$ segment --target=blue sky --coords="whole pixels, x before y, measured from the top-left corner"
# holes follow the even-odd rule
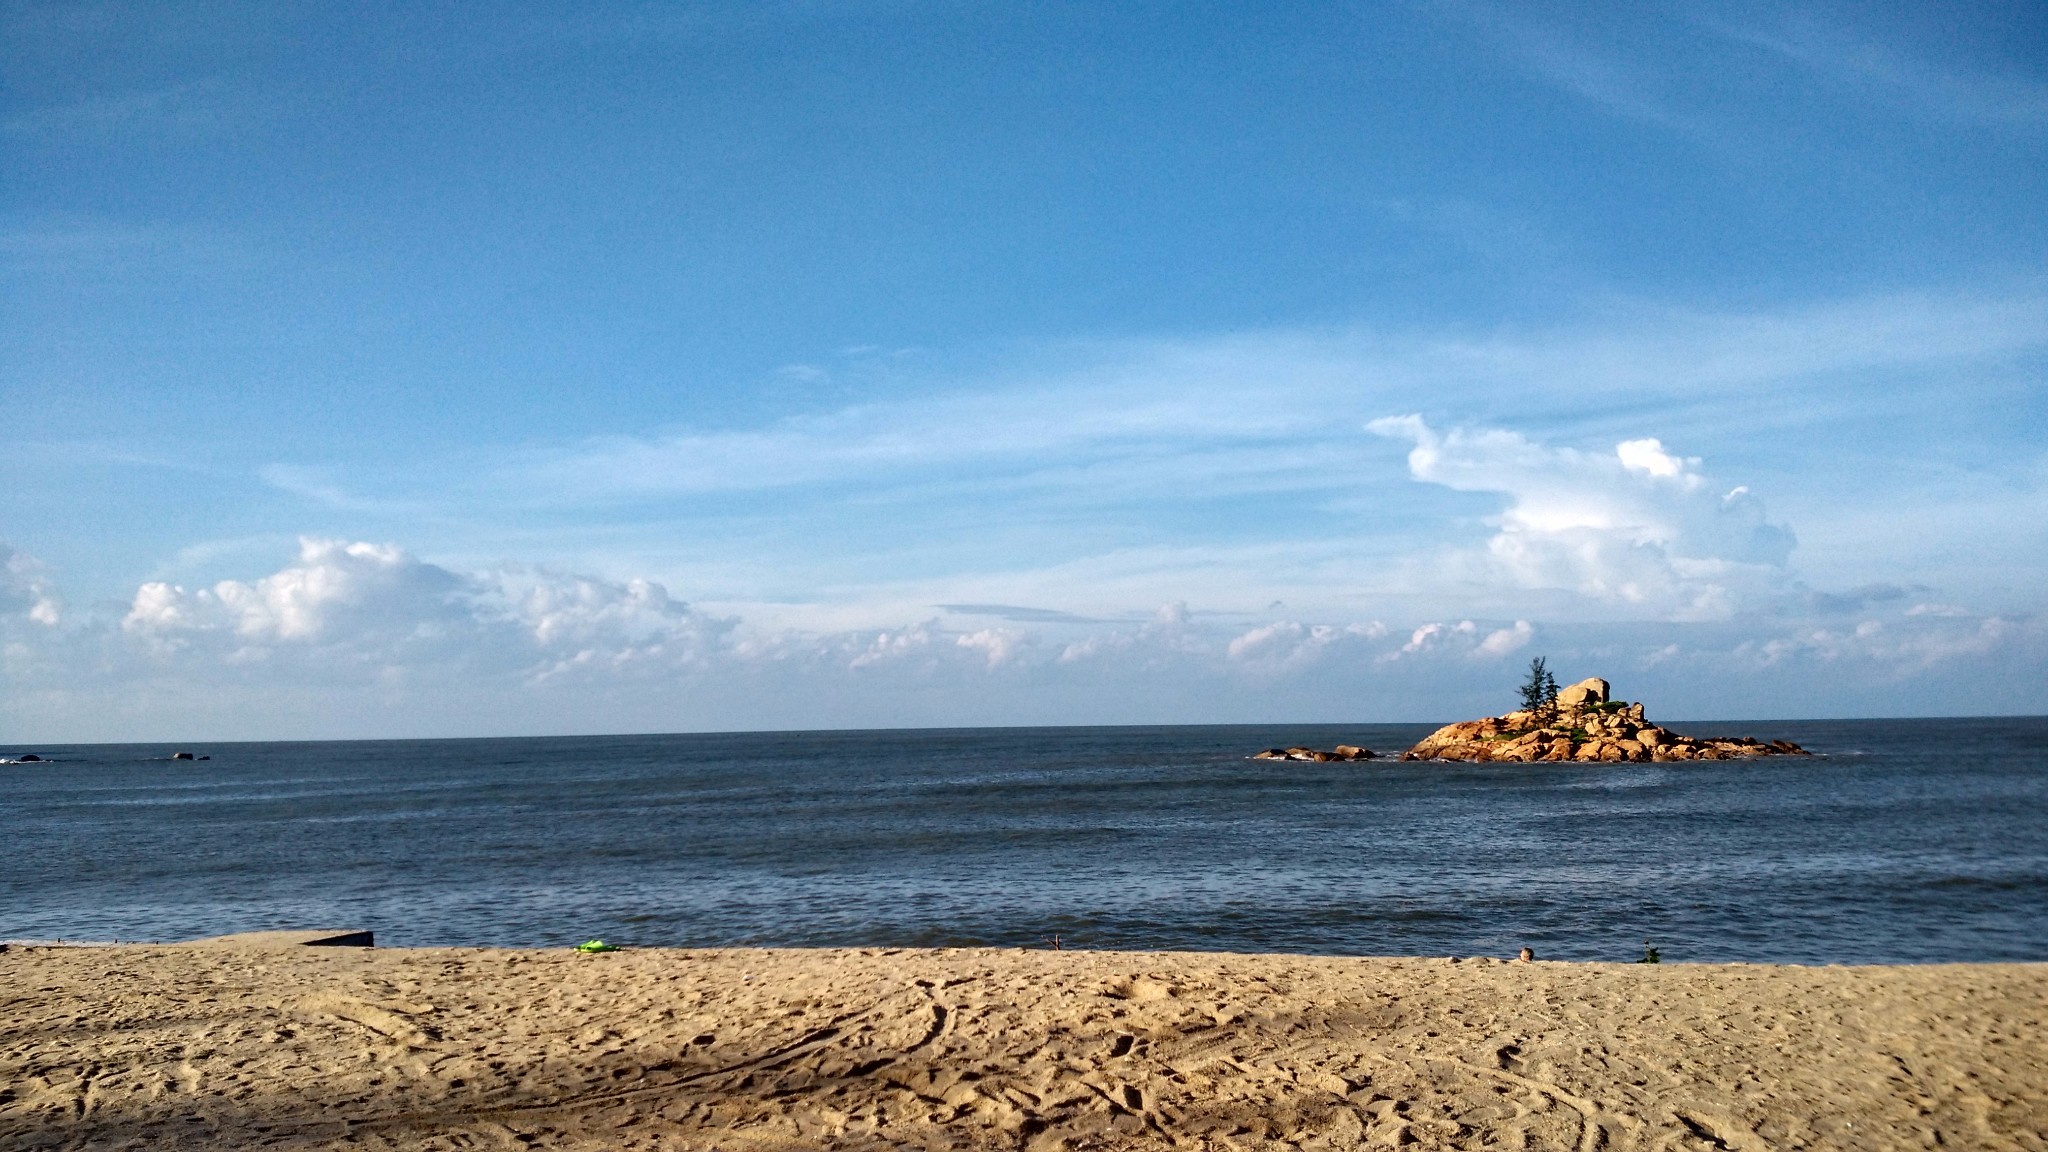
[[[1501,708],[1531,654],[1679,718],[2039,712],[2048,707],[2048,19],[2034,6],[898,3],[402,6],[13,4],[0,18],[0,739],[255,738],[951,724],[1450,719]]]

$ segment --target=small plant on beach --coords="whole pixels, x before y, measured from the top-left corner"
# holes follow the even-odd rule
[[[1660,950],[1653,946],[1647,938],[1644,942],[1644,951],[1642,957],[1636,962],[1643,964],[1657,964],[1661,962]]]
[[[1061,935],[1056,934],[1043,937],[1044,942],[1053,950],[1058,951],[1063,949],[1063,943]]]
[[[1555,715],[1557,698],[1559,690],[1553,675],[1547,670],[1545,658],[1539,657],[1533,659],[1530,665],[1527,679],[1519,689],[1523,710],[1530,712],[1539,726],[1547,724]]]

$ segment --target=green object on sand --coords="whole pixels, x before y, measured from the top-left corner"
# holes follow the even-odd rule
[[[575,950],[582,953],[590,953],[611,952],[620,950],[617,946],[611,945],[597,939],[593,939],[576,946]]]

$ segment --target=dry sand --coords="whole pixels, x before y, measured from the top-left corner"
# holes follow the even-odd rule
[[[1346,1148],[1364,1145],[1541,1149],[2048,1148],[2048,965],[1813,968],[983,950],[648,950],[599,955],[514,950],[305,948],[242,944],[205,946],[13,947],[0,960],[0,1148],[1052,1148]]]

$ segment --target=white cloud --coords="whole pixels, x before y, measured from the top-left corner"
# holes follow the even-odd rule
[[[1830,666],[1861,664],[1881,667],[1894,677],[1905,677],[1960,660],[1986,656],[2013,637],[2020,625],[1999,616],[1961,620],[1952,616],[1941,619],[1963,625],[1946,627],[1888,628],[1879,620],[1864,620],[1849,628],[1806,627],[1785,635],[1739,644],[1735,655],[1765,667],[1798,661]]]
[[[1497,660],[1529,645],[1537,633],[1530,621],[1518,620],[1506,627],[1484,630],[1475,621],[1467,619],[1452,624],[1433,622],[1417,626],[1399,648],[1382,652],[1378,658],[1381,663],[1389,663],[1406,658],[1442,654],[1459,654],[1466,658],[1482,661]]]
[[[1231,640],[1226,650],[1232,658],[1241,658],[1273,645],[1276,641],[1297,643],[1305,631],[1303,626],[1294,622],[1276,622],[1253,629]]]
[[[881,632],[848,663],[851,668],[858,668],[902,659],[912,654],[927,650],[932,643],[934,626],[928,622],[902,629]]]
[[[444,569],[421,563],[396,546],[303,538],[297,563],[250,583],[228,580],[194,591],[159,581],[141,586],[122,625],[130,633],[173,642],[196,635],[230,635],[246,644],[313,643],[326,638],[334,627],[347,623],[359,628],[414,630],[459,612],[464,581]]]
[[[1435,431],[1418,415],[1374,419],[1367,428],[1378,435],[1413,442],[1407,461],[1413,478],[1456,490],[1498,493],[1508,498],[1482,555],[1461,557],[1466,572],[1528,588],[1565,590],[1648,614],[1677,619],[1727,615],[1756,594],[1777,588],[1794,541],[1789,529],[1766,521],[1760,501],[1741,487],[1716,498],[1705,491],[1697,460],[1674,457],[1654,437],[1623,441],[1611,455],[1544,446],[1512,431],[1493,429]]]
[[[16,614],[37,625],[54,628],[62,622],[63,606],[45,567],[34,558],[18,553],[4,543],[0,543],[0,617]]]
[[[1616,455],[1625,469],[1636,471],[1655,477],[1675,478],[1685,474],[1688,466],[1697,466],[1699,460],[1683,461],[1668,454],[1658,438],[1646,438],[1621,442],[1616,447]],[[1687,477],[1696,481],[1697,477]]]
[[[1509,707],[1514,677],[1508,657],[1535,649],[1571,675],[1623,675],[1665,715],[1818,714],[1828,698],[1865,701],[1859,711],[2038,711],[2048,658],[2048,628],[2024,618],[1933,613],[1907,596],[1859,590],[1815,621],[1766,618],[1671,624],[1558,624],[1470,619],[1404,625],[1308,618],[1257,621],[1173,602],[1131,626],[1057,613],[995,627],[948,630],[937,618],[879,631],[769,628],[699,612],[648,579],[614,579],[516,566],[466,572],[425,561],[394,545],[307,539],[292,560],[268,575],[192,589],[155,581],[138,588],[121,618],[35,623],[20,573],[38,571],[29,559],[9,554],[8,614],[0,615],[0,719],[12,733],[55,739],[161,739],[174,732],[262,737],[960,724],[1277,721],[1293,718],[1450,719]],[[998,694],[976,686],[998,668],[1007,686]]]
[[[1225,647],[1226,656],[1232,661],[1275,669],[1290,668],[1322,659],[1328,649],[1342,645],[1356,648],[1384,637],[1388,630],[1382,622],[1339,625],[1290,621],[1276,621],[1249,630],[1231,639]]]
[[[523,567],[466,575],[420,560],[396,545],[303,537],[296,560],[279,571],[249,582],[228,580],[194,590],[161,581],[139,587],[120,626],[160,658],[188,650],[203,658],[305,670],[373,666],[420,668],[456,662],[474,675],[549,678],[594,668],[620,669],[651,661],[668,668],[696,660],[731,624],[696,615],[657,584],[640,579],[618,582]]]
[[[1444,625],[1440,623],[1429,623],[1416,628],[1411,634],[1409,639],[1399,650],[1399,654],[1413,654],[1426,650],[1444,630]]]
[[[1026,642],[1027,634],[1014,629],[991,628],[979,630],[958,636],[955,641],[957,647],[978,651],[984,653],[988,667],[993,668],[1009,662],[1015,657],[1019,648]]]
[[[1135,630],[1116,629],[1095,632],[1064,647],[1059,658],[1061,663],[1073,663],[1111,654],[1127,654],[1143,648],[1157,655],[1200,652],[1203,648],[1188,605],[1184,600],[1162,604],[1147,622]]]
[[[1477,654],[1488,657],[1502,657],[1528,646],[1534,638],[1535,630],[1529,621],[1519,620],[1509,627],[1490,632],[1478,645]]]

